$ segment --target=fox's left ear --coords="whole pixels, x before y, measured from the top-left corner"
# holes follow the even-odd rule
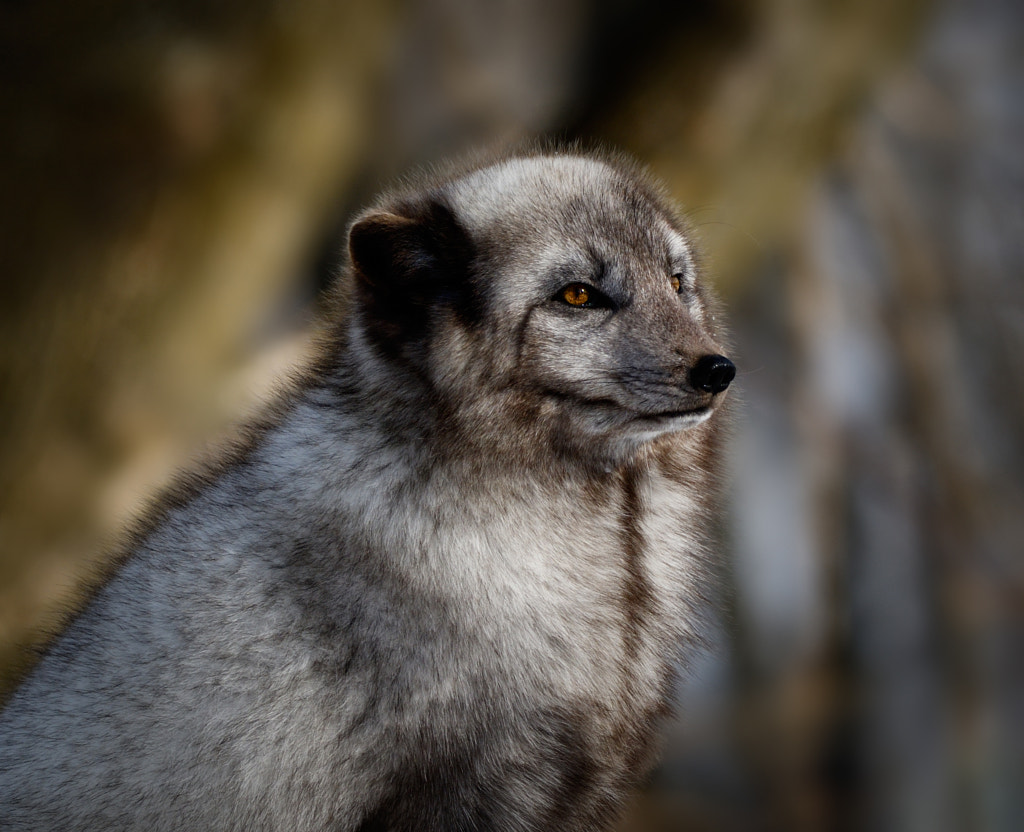
[[[440,202],[433,200],[421,205],[400,205],[393,211],[376,211],[363,216],[354,223],[349,232],[349,253],[358,297],[367,315],[388,340],[418,340],[426,332],[433,309],[440,305],[455,307],[463,305],[469,293],[468,274],[472,256],[471,241],[449,208]]]

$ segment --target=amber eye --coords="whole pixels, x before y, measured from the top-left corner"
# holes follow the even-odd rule
[[[567,304],[577,307],[584,307],[591,301],[591,295],[589,287],[583,284],[575,283],[564,288],[561,293],[561,297]]]
[[[671,284],[673,288],[676,293],[681,293],[683,286],[681,275],[675,274],[670,277]]]

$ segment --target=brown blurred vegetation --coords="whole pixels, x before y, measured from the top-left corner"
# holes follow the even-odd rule
[[[608,143],[636,154],[666,181],[703,231],[716,283],[733,311],[741,395],[732,447],[733,493],[721,526],[725,547],[721,616],[707,655],[686,671],[664,763],[626,824],[636,830],[1014,830],[1024,827],[1024,236],[1023,10],[1008,0],[957,2],[822,0],[475,2],[471,0],[141,2],[85,0],[77,4],[9,3],[0,8],[1,190],[0,377],[0,666],[9,685],[59,609],[76,596],[125,523],[205,442],[227,434],[307,352],[318,292],[337,268],[346,217],[391,177],[451,153],[543,135]]]

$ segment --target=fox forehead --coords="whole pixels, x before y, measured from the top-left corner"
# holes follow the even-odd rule
[[[450,184],[449,195],[461,223],[471,235],[493,239],[496,233],[512,246],[517,238],[528,241],[533,255],[551,261],[579,256],[605,256],[632,251],[635,255],[649,254],[689,268],[692,263],[692,250],[673,213],[636,185],[634,178],[595,158],[570,156],[543,156],[511,159],[474,172]]]

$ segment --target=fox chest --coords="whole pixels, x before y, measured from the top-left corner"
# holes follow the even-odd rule
[[[686,501],[668,482],[644,481],[627,500],[618,491],[590,506],[568,495],[533,504],[510,502],[483,517],[469,510],[455,518],[447,534],[435,534],[421,563],[430,564],[430,572],[419,580],[430,597],[416,599],[409,616],[427,631],[419,637],[424,663],[417,669],[436,678],[450,677],[454,695],[461,685],[481,684],[513,702],[549,698],[554,703],[577,703],[595,713],[620,713],[633,708],[638,715],[660,708],[666,694],[668,669],[685,634],[690,596],[694,593]]]

